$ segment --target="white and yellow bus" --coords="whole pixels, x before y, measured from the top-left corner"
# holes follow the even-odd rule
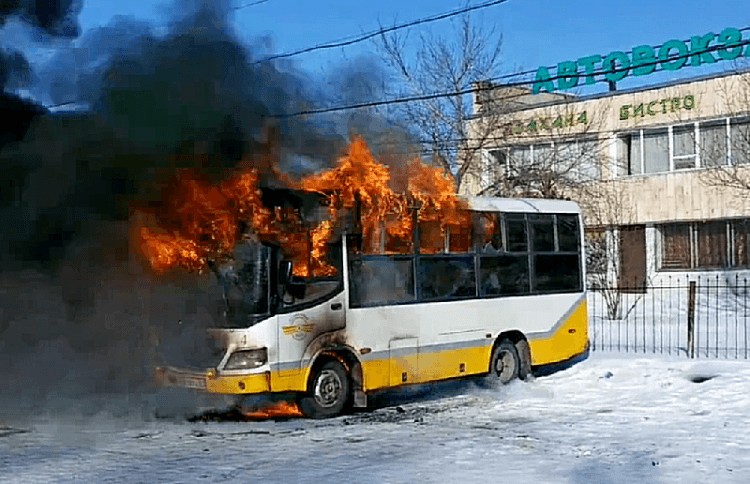
[[[319,279],[294,279],[290,262],[284,260],[274,248],[256,244],[238,248],[232,284],[245,290],[245,296],[232,298],[230,289],[224,293],[230,307],[234,300],[235,323],[208,331],[220,349],[214,367],[198,370],[169,367],[156,369],[161,382],[221,394],[297,393],[302,413],[312,417],[335,416],[350,407],[366,407],[368,394],[405,385],[484,375],[491,382],[503,383],[564,368],[587,357],[589,348],[580,208],[573,202],[533,199],[468,198],[467,203],[472,222],[468,229],[445,234],[443,247],[420,248],[420,234],[415,230],[415,243],[402,253],[363,249],[362,236],[342,232],[330,247],[329,263],[336,267],[336,275]]]

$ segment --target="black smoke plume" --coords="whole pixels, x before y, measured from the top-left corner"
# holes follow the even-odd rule
[[[15,16],[19,17],[33,26],[41,29],[46,33],[52,36],[67,37],[75,37],[79,35],[80,27],[77,21],[77,17],[83,5],[81,0],[59,0],[43,1],[21,0],[4,0],[0,5],[0,29],[6,23],[8,19]]]
[[[76,52],[59,54],[60,67],[37,73],[53,100],[89,105],[88,111],[37,113],[20,141],[17,136],[0,148],[0,158],[5,174],[0,202],[0,247],[2,270],[0,284],[0,394],[18,394],[44,403],[51,395],[68,397],[95,392],[139,392],[149,387],[151,366],[162,363],[191,364],[206,350],[203,332],[220,297],[212,277],[177,273],[154,275],[140,256],[132,223],[136,211],[159,211],[176,173],[187,171],[202,180],[217,182],[245,168],[260,169],[263,186],[279,186],[270,169],[274,165],[286,172],[312,170],[326,165],[343,147],[343,139],[336,131],[322,132],[313,123],[293,118],[277,120],[268,115],[296,111],[315,104],[306,87],[308,80],[289,65],[255,61],[263,52],[241,43],[229,28],[226,3],[195,2],[191,7],[180,1],[174,8],[182,13],[166,36],[158,36],[144,23],[120,17],[108,26],[84,35]],[[60,15],[57,22],[37,11],[25,14],[30,20],[55,32],[70,32],[70,16]],[[19,110],[14,111],[14,126],[23,123]],[[67,12],[75,12],[74,3],[66,3]]]
[[[22,139],[34,118],[45,111],[42,107],[11,94],[13,90],[24,87],[28,87],[31,83],[33,75],[28,61],[19,50],[0,47],[0,150],[8,143]],[[78,36],[80,28],[76,20],[83,4],[77,0],[32,1],[28,0],[2,0],[0,4],[0,33],[10,18],[19,18],[40,31],[47,37],[57,37],[70,38]],[[7,187],[3,186],[2,198],[7,198]]]
[[[271,166],[296,177],[328,166],[342,150],[349,134],[364,133],[377,152],[403,158],[411,139],[374,111],[327,118],[272,118],[271,114],[292,113],[321,105],[321,95],[311,93],[309,78],[284,62],[256,62],[268,53],[263,40],[253,47],[239,42],[228,21],[231,3],[197,1],[176,3],[172,9],[179,12],[166,35],[157,35],[147,23],[124,17],[115,18],[110,25],[82,34],[75,49],[61,50],[31,81],[49,102],[89,106],[84,111],[50,112],[22,101],[24,108],[14,108],[10,126],[17,131],[0,150],[4,176],[0,189],[0,269],[0,394],[21,395],[37,403],[101,392],[141,393],[150,386],[150,369],[157,364],[194,365],[205,357],[204,329],[211,324],[221,294],[212,276],[178,273],[155,275],[141,258],[132,225],[137,212],[159,212],[177,173],[186,172],[204,181],[217,182],[243,169],[258,168],[263,186],[271,189],[283,185],[273,177]],[[347,66],[329,80],[341,97],[332,104],[378,99],[384,78],[371,58]],[[56,16],[26,9],[24,18],[52,32],[73,34],[78,3],[64,1]],[[10,14],[7,8],[0,16],[0,23]]]

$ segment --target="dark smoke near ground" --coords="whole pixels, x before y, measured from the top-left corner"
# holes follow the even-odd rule
[[[268,115],[293,112],[323,104],[322,96],[310,94],[308,79],[287,63],[253,63],[267,54],[262,44],[253,48],[238,41],[228,24],[229,2],[179,2],[174,10],[180,12],[167,35],[157,36],[148,24],[121,16],[109,25],[83,35],[76,50],[61,50],[32,83],[53,102],[88,103],[90,110],[53,113],[6,93],[12,120],[3,128],[6,142],[0,145],[0,160],[6,177],[0,184],[0,284],[0,395],[21,396],[30,408],[50,409],[83,395],[152,395],[151,369],[156,364],[197,365],[206,360],[205,327],[213,325],[221,296],[214,276],[176,272],[155,276],[139,254],[132,223],[135,210],[158,211],[170,191],[174,174],[187,170],[195,177],[214,183],[248,167],[259,169],[264,187],[282,186],[271,173],[271,165],[296,177],[327,167],[340,154],[349,135],[364,131],[378,153],[402,153],[409,138],[374,112],[347,117],[274,119]],[[382,79],[374,61],[354,62],[331,80],[346,102],[379,96],[366,83]],[[71,34],[80,5],[64,1],[55,20],[38,12],[26,18],[53,33]],[[29,69],[16,57],[15,80]],[[3,9],[1,23],[9,14]]]
[[[189,169],[195,177],[218,182],[238,169],[257,168],[263,173],[262,184],[276,186],[270,170],[272,163],[290,172],[300,163],[291,153],[306,152],[305,170],[319,169],[342,149],[343,139],[338,133],[324,134],[302,119],[274,120],[267,115],[298,110],[313,103],[307,96],[303,78],[286,65],[257,63],[250,48],[239,43],[227,25],[227,4],[198,2],[188,9],[182,1],[176,9],[182,13],[166,36],[156,37],[145,24],[122,18],[82,39],[92,48],[72,60],[84,68],[60,73],[49,81],[50,96],[59,101],[89,102],[89,112],[48,113],[26,101],[10,107],[16,131],[0,149],[0,159],[5,175],[0,203],[2,271],[0,275],[0,394],[21,396],[41,409],[81,395],[141,393],[150,390],[150,368],[158,363],[189,364],[202,360],[204,327],[209,326],[220,294],[211,276],[177,273],[154,275],[139,256],[130,222],[135,209],[158,210],[176,172]],[[31,20],[41,27],[68,32],[73,18],[64,16],[56,23],[37,12]]]

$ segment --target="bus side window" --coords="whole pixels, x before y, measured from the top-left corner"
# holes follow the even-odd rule
[[[535,290],[542,292],[581,290],[580,263],[578,254],[539,254],[534,256],[535,275],[534,282]]]
[[[528,255],[510,255],[482,256],[480,260],[480,266],[481,296],[515,295],[528,293],[530,289],[529,284],[529,272]]]
[[[578,228],[578,217],[575,215],[558,215],[557,218],[558,242],[560,252],[579,252],[580,241]]]
[[[546,221],[534,224],[534,290],[540,292],[576,291],[581,289],[582,282],[580,245],[578,217],[574,215],[557,215],[557,250],[550,250],[548,240],[537,243],[537,239],[542,239],[549,231]],[[536,228],[545,224],[540,230]]]
[[[500,214],[496,213],[482,213],[480,217],[481,223],[481,248],[483,253],[488,253],[492,254],[501,252],[504,250],[504,246],[502,236],[500,220]]]
[[[555,249],[554,226],[554,217],[551,215],[529,215],[529,224],[532,236],[532,247],[534,252],[553,252]]]
[[[443,256],[422,256],[419,262],[419,270],[420,300],[435,300],[468,297],[476,296],[474,262],[473,257],[459,256],[447,257]]]
[[[506,215],[507,240],[508,244],[507,250],[510,252],[526,252],[527,248],[526,223],[523,215]]]
[[[365,256],[354,258],[350,261],[350,306],[354,308],[389,305],[415,301],[414,293],[413,257]]]

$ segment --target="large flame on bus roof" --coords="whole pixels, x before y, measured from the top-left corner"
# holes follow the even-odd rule
[[[407,164],[408,184],[406,193],[396,193],[389,186],[391,177],[388,167],[377,162],[364,140],[357,136],[332,169],[303,179],[298,183],[288,182],[290,187],[324,195],[327,201],[329,218],[313,227],[305,227],[297,214],[292,211],[278,207],[271,209],[263,205],[257,171],[249,170],[216,185],[196,179],[185,171],[175,178],[175,187],[163,210],[159,211],[150,223],[142,223],[139,229],[139,245],[153,269],[158,272],[178,267],[199,273],[210,263],[230,258],[235,244],[241,236],[251,230],[259,239],[279,243],[285,255],[294,262],[294,274],[301,277],[333,275],[336,269],[325,264],[326,247],[346,213],[356,213],[365,248],[383,245],[386,254],[411,251],[414,222],[426,224],[421,239],[436,239],[421,246],[423,251],[441,251],[447,227],[457,227],[450,234],[465,232],[470,221],[455,193],[453,183],[445,173],[416,159]]]

